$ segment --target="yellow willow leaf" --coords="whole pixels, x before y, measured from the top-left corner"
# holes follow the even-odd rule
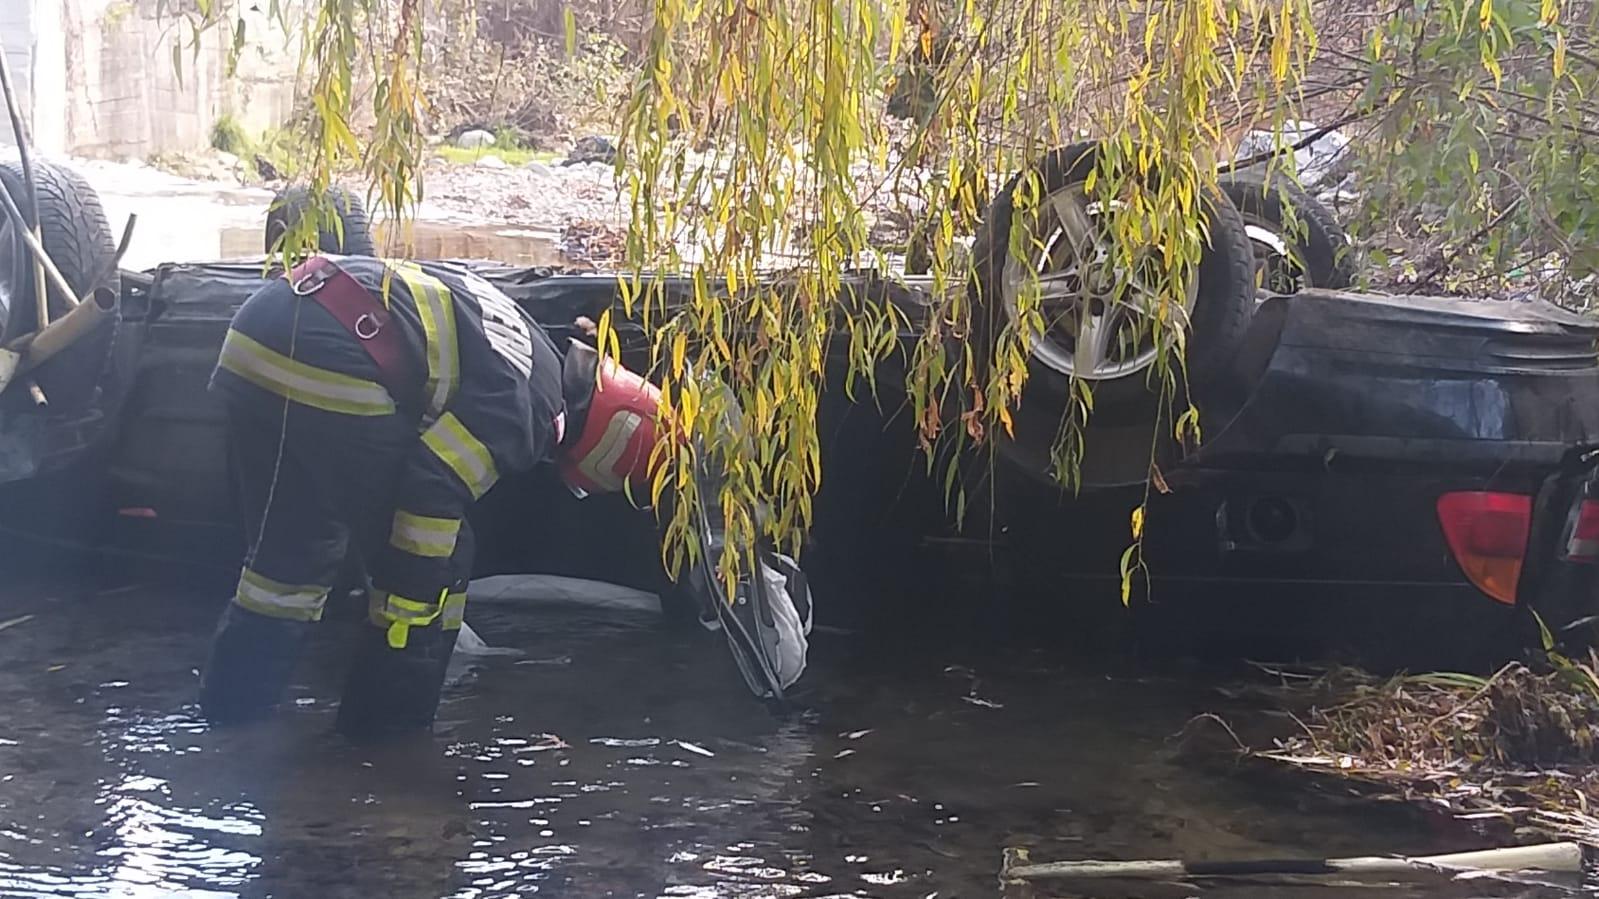
[[[1014,439],[1014,431],[1012,415],[1006,404],[1002,403],[995,408],[1000,422],[1006,433],[1007,437]]]
[[[1540,12],[1540,25],[1547,27],[1555,23],[1559,17],[1559,7],[1558,0],[1542,0]]]
[[[1566,68],[1566,44],[1563,32],[1557,34],[1553,53],[1552,72],[1555,79],[1562,78]]]
[[[1485,41],[1482,48],[1482,63],[1493,78],[1496,88],[1502,85],[1503,72],[1498,59],[1491,47]]]
[[[659,413],[662,419],[668,421],[673,420],[673,407],[672,398],[676,390],[676,383],[672,378],[668,377],[663,380],[661,387],[661,395],[658,403]]]
[[[1487,32],[1491,27],[1494,13],[1493,0],[1481,0],[1478,17],[1480,30]]]
[[[692,433],[695,427],[700,404],[697,387],[691,383],[685,383],[682,393],[679,414],[682,428],[685,432]]]
[[[683,331],[678,331],[674,337],[672,351],[672,373],[676,375],[682,373],[686,354],[687,342],[686,336]]]
[[[1145,518],[1145,507],[1141,504],[1132,510],[1131,517],[1131,533],[1134,540],[1138,540],[1142,537]]]
[[[661,508],[661,500],[665,492],[667,482],[668,466],[662,465],[656,467],[652,476],[650,493],[652,508]]]

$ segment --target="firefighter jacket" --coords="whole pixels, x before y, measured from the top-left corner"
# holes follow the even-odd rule
[[[407,629],[460,613],[447,607],[445,596],[466,511],[503,475],[527,470],[553,452],[563,436],[564,419],[559,356],[547,334],[506,295],[475,274],[450,264],[355,257],[323,256],[385,307],[384,327],[399,329],[408,363],[404,378],[376,363],[354,328],[310,303],[310,290],[287,278],[269,285],[243,304],[226,337],[212,385],[239,398],[264,395],[333,414],[326,427],[364,416],[401,416],[414,423],[417,436],[392,495],[373,499],[394,506],[385,546],[367,563],[374,588],[371,603],[373,622],[390,627],[390,645],[403,648]]]

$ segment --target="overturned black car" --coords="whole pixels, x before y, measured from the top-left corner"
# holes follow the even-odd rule
[[[848,624],[964,589],[1052,610],[1120,607],[1117,564],[1128,541],[1127,514],[1148,495],[1144,577],[1131,617],[1215,650],[1323,653],[1332,642],[1405,665],[1500,659],[1545,626],[1564,641],[1587,643],[1599,596],[1599,325],[1545,303],[1350,294],[1342,234],[1324,208],[1282,179],[1230,174],[1211,213],[1211,246],[1187,305],[1192,324],[1190,370],[1207,428],[1198,449],[1153,440],[1145,373],[1155,350],[1139,338],[1136,304],[1107,303],[1071,273],[1071,248],[1093,238],[1093,212],[1082,191],[1084,149],[1071,147],[1040,164],[1052,214],[1040,218],[1035,275],[1054,322],[1034,348],[1033,371],[1011,437],[995,453],[962,466],[972,512],[958,529],[947,512],[945,485],[929,472],[890,376],[877,403],[851,403],[838,380],[823,398],[824,480],[805,566],[820,602],[819,622]],[[156,564],[232,575],[239,551],[220,408],[205,388],[229,319],[265,276],[258,262],[183,264],[112,274],[121,313],[87,339],[15,379],[0,399],[0,518],[8,564],[67,557],[79,566]],[[653,517],[617,500],[576,501],[548,472],[502,483],[474,511],[481,574],[532,570],[609,580],[668,594]],[[620,309],[615,277],[463,261],[519,303],[564,346],[577,318]],[[65,167],[42,165],[64,201],[40,203],[46,246],[80,296],[92,292],[115,248],[91,190]],[[1061,491],[1048,476],[1063,397],[1074,377],[1100,387],[1077,494]],[[983,249],[1009,246],[1009,186],[991,208],[975,244],[977,274],[1003,316],[1026,264]],[[0,231],[0,304],[7,312],[6,343],[32,329],[33,270],[11,229]],[[864,272],[849,280],[851,298],[897,305],[909,345],[933,307],[928,283]],[[648,343],[638,322],[623,322],[624,355],[645,366]],[[324,235],[324,250],[343,251],[363,235],[361,216],[340,236]],[[1160,490],[1148,487],[1152,453],[1161,473]],[[662,276],[669,297],[690,283]],[[0,167],[8,191],[16,172]]]

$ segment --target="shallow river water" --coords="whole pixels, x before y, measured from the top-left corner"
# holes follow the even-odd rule
[[[355,749],[331,732],[350,621],[323,621],[284,710],[267,724],[215,732],[192,705],[218,595],[45,583],[0,592],[0,621],[34,616],[0,631],[0,897],[488,897],[521,895],[662,897],[994,896],[1003,847],[1028,846],[1036,860],[1100,857],[1244,858],[1472,849],[1401,816],[1354,810],[1301,790],[1262,787],[1218,764],[1198,764],[1174,737],[1194,714],[1217,704],[1216,682],[1190,676],[1131,676],[1112,660],[1064,662],[1047,652],[945,636],[896,643],[836,632],[817,633],[810,670],[792,709],[776,713],[750,698],[714,634],[663,629],[654,619],[564,607],[479,606],[468,617],[490,643],[522,649],[521,657],[486,659],[465,669],[450,689],[435,734],[379,750]],[[1096,885],[1036,895],[1196,895],[1200,890]],[[1477,895],[1485,889],[1435,885],[1384,894]],[[1251,888],[1251,895],[1281,895],[1280,888]]]

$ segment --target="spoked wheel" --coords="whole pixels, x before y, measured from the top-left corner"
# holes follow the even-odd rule
[[[1267,293],[1278,294],[1295,294],[1307,286],[1308,279],[1301,262],[1292,251],[1283,236],[1264,226],[1245,223],[1254,250],[1258,289]]]
[[[1348,289],[1353,280],[1348,237],[1331,212],[1288,176],[1245,171],[1229,173],[1220,178],[1220,187],[1240,213],[1255,257],[1256,289],[1267,294],[1292,294],[1308,288]]]
[[[1130,266],[1111,265],[1111,244],[1102,204],[1088,200],[1082,183],[1071,183],[1048,195],[1023,241],[1036,250],[1026,259],[1008,254],[1004,264],[1001,294],[1009,321],[1014,324],[1020,319],[1022,300],[1035,284],[1044,328],[1032,347],[1034,360],[1056,373],[1096,381],[1122,378],[1146,370],[1176,342],[1176,328],[1185,327],[1199,290],[1196,280],[1189,276],[1184,294],[1162,311],[1159,263],[1152,249],[1141,252]],[[1170,325],[1157,328],[1156,315],[1165,312]]]
[[[361,198],[352,192],[336,186],[328,189],[324,197],[331,205],[337,221],[319,224],[315,249],[327,253],[369,256],[378,255],[368,212]],[[283,242],[313,207],[311,191],[306,186],[294,186],[279,192],[268,211],[264,233],[264,250],[269,255],[281,252]]]
[[[1053,484],[1053,451],[1069,408],[1074,379],[1090,383],[1095,401],[1080,472],[1082,486],[1093,487],[1143,483],[1154,453],[1172,449],[1152,435],[1171,432],[1156,419],[1172,415],[1172,404],[1162,404],[1158,385],[1148,377],[1158,359],[1186,334],[1182,397],[1200,400],[1228,392],[1234,363],[1255,309],[1255,256],[1238,210],[1219,192],[1198,197],[1206,245],[1181,297],[1161,296],[1157,290],[1167,279],[1155,248],[1134,252],[1126,262],[1107,265],[1113,247],[1106,214],[1089,197],[1084,184],[1098,164],[1099,144],[1085,143],[1054,150],[1028,171],[1012,177],[995,198],[974,241],[973,303],[975,307],[974,336],[979,352],[992,352],[1001,328],[1021,324],[1032,328],[1028,384],[1014,419],[1014,434],[998,439],[999,454],[1030,479]],[[1029,175],[1036,179],[1042,199],[1037,214],[1017,215],[1016,198]],[[1014,244],[1032,249],[1018,258],[1011,252],[1013,227],[1029,229]],[[1025,324],[1020,319],[1035,309],[1039,318]],[[1038,303],[1026,302],[1028,291],[1036,291]]]

